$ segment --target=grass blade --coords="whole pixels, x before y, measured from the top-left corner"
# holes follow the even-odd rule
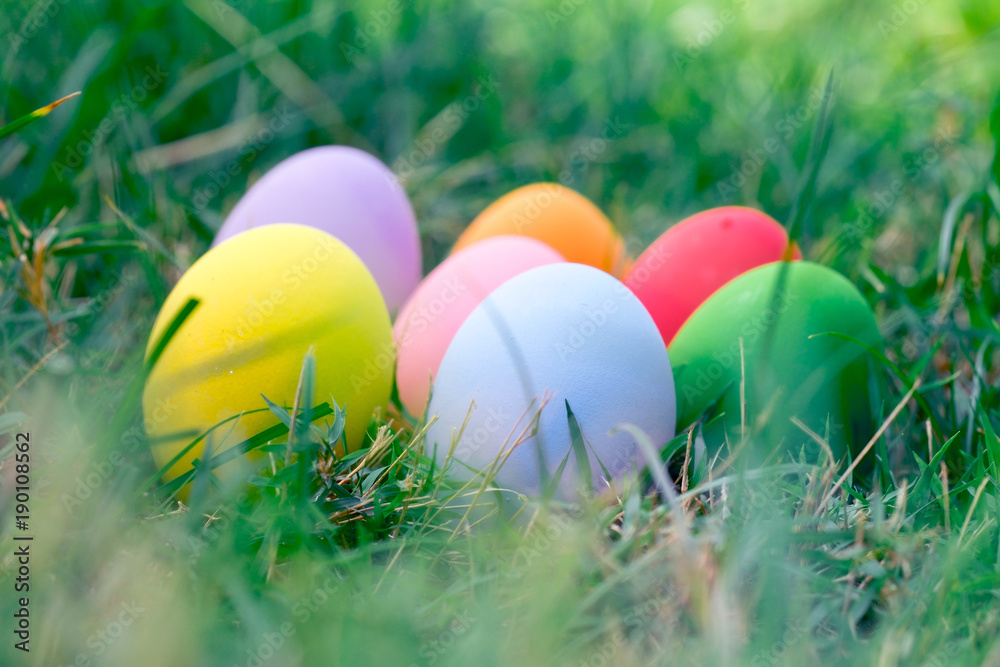
[[[0,127],[0,140],[19,131],[37,120],[46,116],[53,110],[70,99],[81,94],[79,90],[21,117],[4,126]]]
[[[577,419],[572,411],[567,399],[567,401],[564,401],[566,409],[569,430],[571,438],[571,446],[577,462],[582,490],[589,496],[593,495],[593,481],[591,468],[586,446],[584,443],[582,433]]]
[[[917,502],[921,502],[923,492],[930,483],[931,478],[936,475],[936,471],[948,450],[953,442],[957,441],[960,432],[955,434],[942,445],[924,469],[913,488],[912,496]]]
[[[937,265],[937,279],[939,288],[944,285],[946,275],[952,252],[952,242],[960,215],[974,195],[970,192],[964,192],[953,199],[949,204],[944,215],[939,239]]]
[[[806,213],[815,193],[815,187],[821,165],[826,155],[829,145],[831,133],[832,103],[835,79],[832,68],[827,79],[819,112],[814,126],[805,164],[805,176],[799,188],[787,225],[789,242],[783,259],[791,262],[794,245],[801,235]]]
[[[990,115],[989,124],[990,131],[994,141],[994,157],[991,166],[991,172],[994,182],[1000,186],[1000,94],[997,95],[994,106]]]
[[[829,336],[841,339],[857,344],[863,348],[879,361],[886,365],[900,380],[909,391],[918,386],[919,379],[915,381],[895,363],[888,358],[883,352],[851,336],[838,332],[823,332],[810,335],[810,339],[817,336]],[[936,433],[941,436],[943,432],[938,416],[934,411],[927,399],[922,392],[918,391],[914,394],[914,398],[930,419]],[[937,345],[941,344],[940,340]]]
[[[212,456],[209,466],[214,469],[260,447],[270,441],[283,436],[290,432],[285,424],[276,424],[243,441]],[[195,471],[191,469],[176,478],[165,483],[160,489],[170,497],[174,495],[193,478]],[[332,409],[327,402],[312,408],[312,417],[314,421],[332,414]],[[189,445],[186,449],[188,451],[205,437],[203,435]],[[186,452],[182,452],[175,458],[175,462]]]

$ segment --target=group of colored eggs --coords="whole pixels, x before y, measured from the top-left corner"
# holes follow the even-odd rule
[[[202,303],[171,340],[147,380],[143,409],[156,460],[172,479],[190,468],[194,459],[231,446],[276,423],[260,394],[280,405],[293,405],[302,358],[311,347],[317,358],[316,396],[347,408],[344,442],[349,450],[361,445],[373,414],[387,409],[394,383],[405,411],[428,419],[426,450],[460,479],[491,468],[498,486],[534,495],[558,475],[557,495],[570,499],[584,487],[602,489],[636,465],[636,444],[628,423],[661,447],[702,414],[722,414],[704,428],[706,443],[714,449],[749,439],[764,458],[780,450],[819,456],[821,438],[840,459],[872,433],[867,347],[881,343],[873,313],[857,288],[835,271],[803,260],[777,221],[751,208],[727,207],[704,211],[669,228],[633,262],[612,223],[585,197],[561,185],[541,183],[515,189],[486,208],[460,236],[448,258],[421,280],[421,254],[416,219],[405,193],[388,168],[369,154],[345,146],[309,149],[279,164],[249,190],[222,225],[213,247],[180,278],[153,326],[149,351],[190,297]],[[178,453],[197,435],[211,430],[202,443],[179,458]],[[577,460],[581,442],[589,461]]]

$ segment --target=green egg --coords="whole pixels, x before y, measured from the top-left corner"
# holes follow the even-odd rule
[[[823,333],[841,333],[877,349],[883,344],[873,312],[857,288],[838,272],[812,262],[775,262],[750,271],[726,284],[693,313],[668,347],[678,396],[678,427],[688,425],[704,413],[707,419],[725,413],[705,431],[706,443],[713,450],[721,446],[727,436],[732,447],[742,442],[741,379],[745,378],[746,418],[751,452],[756,461],[790,452],[796,454],[804,448],[810,460],[822,461],[821,446],[793,421],[794,417],[827,440],[836,459],[842,462],[865,446],[875,430],[870,398],[871,354],[860,344]]]

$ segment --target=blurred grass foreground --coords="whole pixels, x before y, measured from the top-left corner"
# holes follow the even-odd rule
[[[0,220],[9,241],[0,252],[0,626],[2,665],[457,665],[846,664],[913,665],[1000,664],[1000,474],[998,183],[1000,2],[722,0],[693,3],[640,0],[283,2],[6,0],[0,8],[0,124],[80,90],[80,96],[0,142]],[[753,471],[730,459],[691,463],[686,436],[665,454],[679,484],[634,479],[614,498],[575,508],[530,502],[512,522],[468,511],[470,491],[455,495],[429,465],[417,429],[373,423],[371,446],[345,459],[332,459],[325,436],[302,436],[298,467],[320,472],[308,479],[287,474],[277,495],[269,479],[207,495],[195,485],[186,506],[169,501],[158,486],[137,400],[145,345],[156,311],[181,273],[197,259],[246,187],[281,159],[310,146],[345,143],[376,154],[400,176],[418,214],[426,270],[438,264],[465,225],[494,198],[532,180],[558,181],[583,193],[609,213],[634,256],[673,222],[722,203],[758,207],[783,222],[791,216],[827,74],[837,75],[830,140],[800,238],[805,257],[834,267],[863,290],[888,344],[882,420],[902,406],[874,447],[871,477],[838,488],[834,470],[787,460]],[[21,431],[31,435],[30,578],[19,582],[16,455]],[[16,649],[18,616],[30,614],[30,653]]]

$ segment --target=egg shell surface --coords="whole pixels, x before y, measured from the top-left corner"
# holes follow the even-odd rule
[[[343,146],[322,146],[305,150],[284,160],[270,170],[247,191],[230,213],[215,238],[214,246],[248,229],[276,223],[299,223],[320,229],[341,240],[360,257],[377,282],[390,313],[394,314],[420,281],[422,270],[421,250],[416,218],[408,197],[390,169],[377,158],[359,149]]]
[[[543,490],[543,476],[550,481],[568,452],[568,461],[556,491],[556,498],[577,499],[585,483],[572,450],[566,403],[571,407],[586,442],[593,487],[598,494],[607,488],[601,464],[619,481],[635,460],[635,441],[626,431],[608,432],[622,423],[632,423],[643,431],[660,447],[674,435],[676,404],[670,361],[652,319],[635,296],[617,280],[596,268],[572,263],[558,263],[531,269],[509,280],[486,297],[467,318],[452,341],[440,366],[427,413],[439,419],[428,428],[427,448],[443,466],[454,436],[461,432],[450,468],[452,474],[466,478],[491,466],[501,452],[520,440],[494,479],[499,487],[535,496]],[[532,422],[537,416],[537,434],[530,435]],[[473,402],[475,407],[462,429]]]
[[[494,202],[479,214],[460,236],[453,249],[453,253],[481,240],[494,236],[512,234],[528,236],[548,244],[570,262],[591,265],[620,278],[625,271],[627,260],[623,241],[602,211],[587,198],[571,189],[555,183],[535,183],[515,189]]]
[[[763,460],[779,449],[797,454],[804,445],[812,460],[821,460],[820,446],[791,420],[795,416],[816,433],[826,437],[837,460],[864,447],[874,430],[869,391],[869,353],[856,343],[821,333],[843,333],[877,349],[883,344],[872,310],[857,288],[835,270],[810,262],[776,262],[752,270],[731,281],[706,301],[683,326],[669,347],[675,371],[680,423],[684,428],[721,399],[708,416],[724,411],[725,415],[705,432],[706,442],[713,448],[721,447],[727,434],[733,444],[741,441],[740,381],[742,377],[740,341],[742,337],[747,414],[755,451]]]
[[[787,232],[779,223],[764,213],[747,207],[727,206],[700,212],[672,226],[647,248],[629,269],[624,282],[637,296],[654,318],[665,342],[669,344],[683,324],[700,305],[721,287],[739,275],[759,266],[782,259],[788,244]],[[802,259],[797,246],[794,250],[794,259]]]
[[[423,414],[430,391],[431,382],[453,337],[467,317],[487,295],[509,279],[534,267],[565,261],[561,255],[549,246],[529,237],[508,235],[487,238],[448,257],[425,278],[401,310],[393,328],[397,349],[397,364],[396,379],[399,396],[407,410],[414,415]]]
[[[326,232],[303,225],[274,224],[247,231],[210,250],[186,271],[169,295],[154,324],[146,357],[171,321],[192,296],[201,302],[168,344],[147,381],[143,397],[146,428],[151,439],[165,438],[152,449],[155,461],[161,468],[189,443],[194,437],[169,437],[185,431],[204,432],[221,421],[245,411],[266,408],[262,395],[281,406],[292,406],[304,356],[312,346],[316,357],[316,404],[332,397],[346,410],[346,441],[349,449],[360,445],[374,409],[386,407],[390,394],[394,359],[389,316],[374,279],[354,252]],[[217,453],[279,422],[269,411],[250,413],[213,431],[213,452]],[[204,449],[202,442],[169,469],[167,480],[184,473]]]

